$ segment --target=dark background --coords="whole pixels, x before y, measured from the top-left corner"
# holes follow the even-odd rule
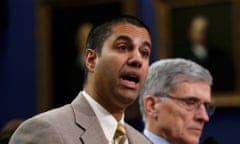
[[[109,4],[103,4],[84,6],[77,7],[71,8],[52,8],[52,49],[53,83],[53,106],[56,107],[61,106],[72,101],[76,96],[82,88],[83,80],[84,76],[81,68],[77,66],[77,57],[79,52],[76,43],[76,36],[77,28],[82,24],[86,22],[90,22],[94,25],[98,24],[102,22],[106,19],[117,16],[121,14],[121,3],[111,3]]]
[[[229,2],[220,2],[222,3],[217,3],[201,5],[197,6],[188,6],[177,8],[172,8],[171,13],[171,41],[172,46],[171,48],[172,56],[175,57],[193,58],[190,54],[190,42],[188,36],[188,32],[190,27],[190,23],[193,18],[199,15],[205,16],[208,20],[209,24],[207,43],[207,49],[209,49],[209,56],[208,63],[203,64],[203,62],[200,64],[209,70],[213,77],[213,85],[212,89],[214,93],[228,92],[232,92],[236,91],[236,82],[235,65],[233,55],[233,44],[232,37],[233,33],[232,26],[232,4]],[[198,62],[195,58],[195,62]]]
[[[36,3],[32,0],[26,0],[22,1],[16,0],[8,0],[6,4],[6,25],[0,31],[0,128],[2,128],[9,120],[19,118],[25,119],[37,114],[37,74],[36,69],[37,65],[36,58],[37,60],[36,29],[36,17],[35,13]],[[221,144],[240,143],[239,136],[240,122],[240,109],[235,107],[229,108],[218,108],[215,114],[205,128],[203,134],[202,140],[210,136],[214,136]],[[59,56],[67,56],[69,54],[63,55],[64,49],[59,47],[59,54],[54,54],[55,59]],[[58,79],[61,75],[67,76],[67,73],[59,72],[54,79]],[[63,98],[59,101],[55,101],[55,105],[59,105],[63,102]],[[55,64],[54,69],[58,70],[62,64]],[[59,84],[59,89],[55,88],[57,92],[61,91],[60,87],[63,84]],[[71,46],[68,50],[73,48],[75,46]],[[141,7],[147,7],[146,4]],[[146,17],[148,18],[152,15],[148,15]],[[64,23],[59,25],[63,27]],[[54,11],[58,11],[56,8]],[[60,31],[64,31],[64,29],[60,30]],[[56,47],[56,53],[58,50]],[[138,128],[141,129],[140,125]],[[73,92],[76,93],[77,90]],[[53,62],[57,63],[57,61]]]
[[[171,11],[171,29],[172,35],[172,47],[173,53],[180,53],[186,49],[187,48],[183,47],[179,48],[178,46],[183,45],[183,43],[187,43],[187,30],[189,27],[189,23],[192,18],[197,15],[202,15],[206,16],[209,20],[209,26],[210,24],[209,33],[209,41],[220,46],[221,50],[228,54],[232,54],[232,16],[232,6],[230,2],[223,2],[221,3],[204,5],[196,6],[187,6],[179,8],[173,8]]]

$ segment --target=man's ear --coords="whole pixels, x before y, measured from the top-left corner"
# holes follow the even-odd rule
[[[85,60],[86,66],[89,72],[93,72],[95,68],[97,55],[96,51],[92,49],[87,49],[85,53]]]
[[[149,95],[145,98],[144,103],[144,107],[146,112],[148,116],[148,117],[155,118],[157,115],[157,108],[156,106],[157,102],[158,102],[156,97],[154,96]]]

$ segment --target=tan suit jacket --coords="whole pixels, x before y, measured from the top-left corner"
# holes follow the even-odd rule
[[[56,109],[40,114],[34,117],[27,120],[22,124],[19,127],[15,132],[11,138],[9,144],[70,144],[109,144],[106,138],[98,120],[94,112],[84,97],[80,94],[72,103]],[[131,127],[130,125],[126,124],[126,128],[128,133],[129,141],[130,139],[130,144],[150,144],[150,142],[140,133]]]

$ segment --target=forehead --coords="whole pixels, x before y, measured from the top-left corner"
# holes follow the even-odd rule
[[[175,96],[182,97],[186,97],[193,96],[198,98],[204,101],[209,101],[211,97],[211,87],[208,83],[204,82],[182,82],[177,85],[176,90],[174,93]]]
[[[135,38],[141,38],[146,40],[150,42],[151,39],[150,36],[149,32],[143,27],[139,27],[132,24],[126,23],[123,23],[119,24],[112,26],[112,34],[116,36],[117,35],[125,35],[123,34],[131,36]]]

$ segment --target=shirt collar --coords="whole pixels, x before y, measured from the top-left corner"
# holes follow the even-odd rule
[[[107,110],[94,100],[86,91],[82,91],[83,96],[84,96],[89,103],[96,115],[104,132],[105,135],[109,142],[109,143],[113,143],[112,142],[114,135],[115,131],[117,127],[118,122],[117,121]],[[123,116],[120,122],[123,124],[124,124],[124,116]]]
[[[153,143],[151,144],[170,144],[167,140],[149,131],[145,129],[144,128],[144,132],[143,132],[146,137]]]

